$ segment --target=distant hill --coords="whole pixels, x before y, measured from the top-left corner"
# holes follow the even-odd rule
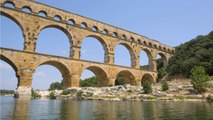
[[[166,71],[172,75],[180,75],[185,77],[189,77],[190,73],[190,70],[195,66],[201,66],[205,67],[206,72],[211,76],[213,76],[213,31],[211,31],[208,35],[204,36],[198,36],[190,41],[180,45],[181,46],[176,47],[176,52],[174,56],[169,60],[169,64]]]

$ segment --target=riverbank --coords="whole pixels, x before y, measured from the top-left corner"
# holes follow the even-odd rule
[[[65,99],[86,100],[100,100],[121,101],[129,101],[127,100],[133,101],[131,100],[138,101],[208,101],[213,101],[213,87],[208,88],[207,92],[203,94],[199,94],[193,91],[193,87],[189,80],[174,80],[170,82],[168,82],[169,86],[169,90],[165,91],[163,91],[160,83],[157,83],[151,87],[153,87],[153,92],[149,94],[145,94],[143,88],[141,87],[127,85],[123,86],[103,87],[79,87],[69,88],[65,90],[57,90],[53,92],[51,96],[55,96],[52,98],[61,99]],[[41,98],[49,98],[50,94],[50,91],[36,91],[37,94],[41,96]]]

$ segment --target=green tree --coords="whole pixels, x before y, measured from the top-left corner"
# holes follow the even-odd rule
[[[196,66],[190,71],[191,73],[191,77],[190,75],[191,81],[192,85],[193,83],[194,90],[200,93],[201,93],[205,92],[208,86],[208,82],[210,79],[210,78],[206,73],[204,67],[200,66]]]
[[[98,83],[95,76],[88,78],[84,80],[81,80],[80,83],[80,87],[98,87]]]
[[[51,84],[49,90],[57,90],[55,89],[59,90],[62,90],[63,88],[63,82],[59,83],[60,82],[54,82],[52,83]]]

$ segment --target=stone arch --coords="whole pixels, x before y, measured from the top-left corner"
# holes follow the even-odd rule
[[[5,17],[10,20],[14,23],[15,23],[19,30],[18,31],[20,30],[20,33],[18,33],[19,35],[15,37],[19,38],[19,37],[21,38],[16,40],[21,40],[17,42],[20,43],[18,45],[14,45],[12,48],[13,50],[15,46],[15,49],[23,50],[25,46],[24,44],[26,41],[24,33],[24,29],[22,24],[21,21],[22,20],[17,20],[16,18],[9,14],[2,11],[0,13],[1,16]],[[12,45],[11,42],[6,42],[9,43],[10,43],[10,45]],[[12,39],[10,40],[14,40],[16,39]],[[6,35],[8,35],[7,33]],[[8,46],[10,47],[12,46],[10,46]]]
[[[141,79],[141,83],[144,81],[148,81],[152,83],[156,82],[155,81],[154,77],[150,74],[149,73],[145,73],[142,77]]]
[[[88,27],[87,24],[88,23],[82,22],[80,25],[81,28],[87,28]]]
[[[105,29],[101,32],[106,35],[110,33],[109,32],[107,29]]]
[[[15,6],[14,2],[10,1],[5,1],[3,5],[5,8],[6,6],[7,8],[7,4],[10,5],[12,5],[12,7],[13,8],[16,8],[16,4]],[[11,7],[8,7],[9,8],[11,8]]]
[[[76,23],[74,19],[69,19],[67,23],[71,25],[75,25]]]
[[[32,11],[31,7],[27,6],[23,6],[22,9],[23,12],[32,13]]]
[[[141,50],[145,52],[148,58],[148,68],[146,69],[151,70],[152,69],[152,65],[150,64],[152,64],[152,60],[153,58],[152,54],[150,50],[145,48],[141,48]],[[141,55],[140,58],[141,60]]]
[[[88,37],[94,38],[100,42],[103,48],[104,52],[104,63],[107,63],[108,61],[108,49],[107,44],[105,40],[99,36],[95,35],[87,35],[84,39]],[[82,46],[83,40],[82,41],[80,46]]]
[[[19,70],[17,63],[16,64],[14,60],[13,62],[13,60],[8,58],[8,57],[5,56],[0,54],[0,60],[1,60],[7,63],[7,65],[8,63],[10,67],[11,66],[15,73],[15,76],[17,79],[16,78],[17,82],[16,88],[18,88],[18,87],[20,83],[20,76],[18,75],[20,75],[18,70]]]
[[[166,66],[168,62],[167,58],[165,54],[161,52],[160,52],[156,55],[156,59],[158,64],[157,65],[157,69],[164,67],[166,67]],[[161,58],[158,58],[158,54],[160,57]]]
[[[97,26],[93,26],[92,30],[95,32],[98,32],[99,30]]]
[[[40,10],[38,13],[39,16],[46,17],[48,16],[47,12],[43,10]]]
[[[102,86],[108,86],[109,82],[108,78],[107,73],[104,69],[98,66],[90,66],[85,68],[91,71],[95,74],[97,82],[98,82],[98,86],[104,87]]]
[[[45,61],[41,63],[36,66],[35,66],[34,70],[40,66],[45,65],[49,65],[54,67],[58,69],[60,72],[62,76],[63,80],[63,85],[64,87],[68,87],[71,83],[70,79],[71,81],[71,76],[70,71],[67,66],[68,65],[66,65],[61,62],[57,61],[56,61],[49,60]]]
[[[135,67],[136,63],[136,59],[135,61],[136,57],[135,55],[132,47],[126,43],[121,42],[117,44],[116,44],[114,48],[114,52],[115,54],[115,50],[118,45],[123,45],[126,49],[127,47],[127,51],[128,50],[130,55],[131,67]]]
[[[72,53],[72,44],[73,46],[72,36],[68,31],[68,30],[61,26],[57,25],[47,25],[45,26],[39,30],[39,32],[37,34],[37,39],[39,35],[42,31],[43,30],[49,28],[55,28],[63,32],[68,38],[70,45],[69,46],[70,50],[69,53],[69,57],[71,57]]]
[[[3,55],[0,54],[0,59],[9,64],[17,74],[18,68],[14,61],[13,61],[7,57]]]
[[[114,85],[115,84],[116,86],[116,82],[117,78],[119,78],[123,80],[124,84],[124,85],[129,84],[133,86],[136,86],[137,84],[136,78],[135,77],[133,73],[127,70],[123,70],[119,72],[118,71]]]
[[[62,17],[60,15],[56,15],[52,18],[56,21],[62,21]]]
[[[15,18],[11,15],[2,11],[0,11],[0,15],[4,16],[10,19],[16,23],[22,31],[23,34],[24,28],[23,30],[23,26],[20,21]]]

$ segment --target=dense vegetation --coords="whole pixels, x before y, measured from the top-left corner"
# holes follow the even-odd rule
[[[176,47],[176,52],[174,56],[169,60],[169,64],[166,71],[172,75],[180,75],[185,77],[189,77],[190,75],[190,70],[195,66],[203,66],[208,74],[212,76],[213,74],[213,31],[208,34],[209,35],[203,36],[199,36],[194,39],[190,41],[180,45],[181,46]]]

